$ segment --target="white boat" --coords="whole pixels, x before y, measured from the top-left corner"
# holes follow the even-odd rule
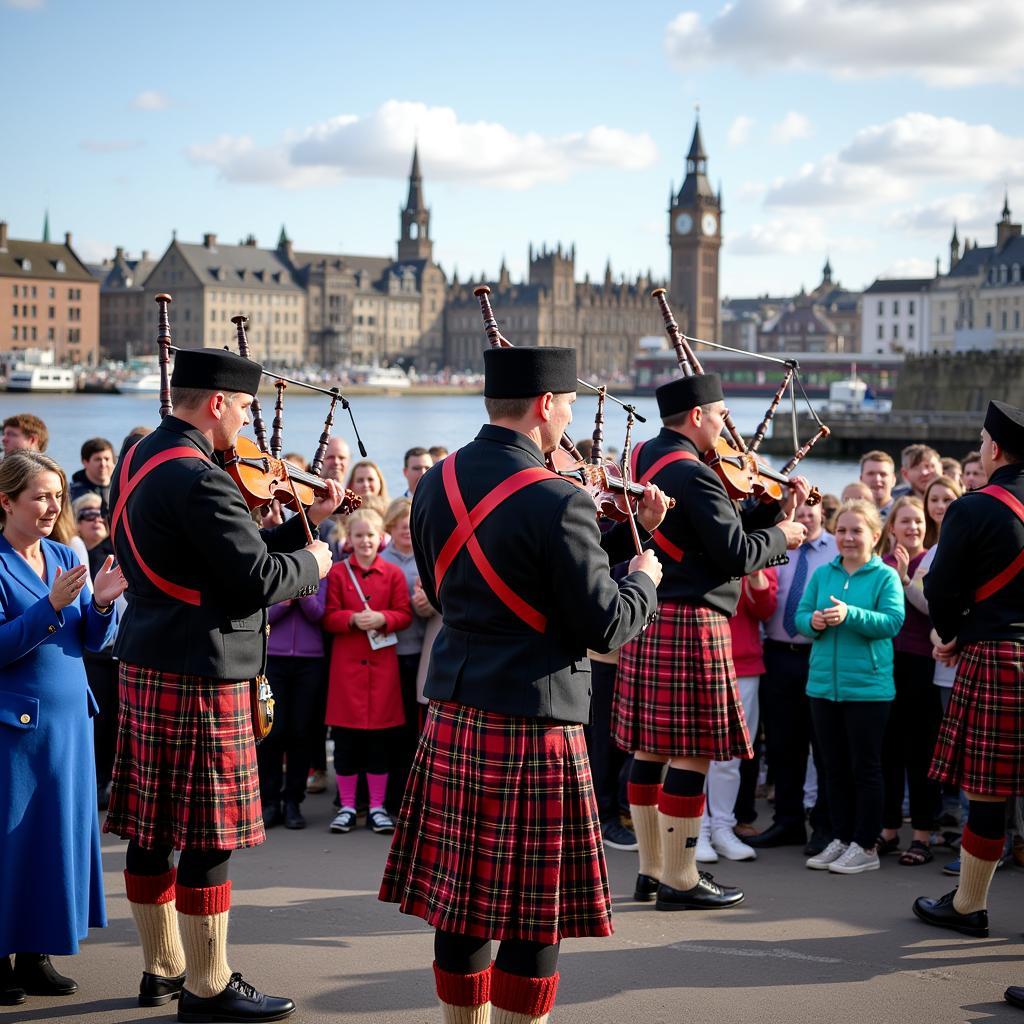
[[[7,391],[32,392],[74,392],[76,385],[76,379],[73,370],[46,365],[28,366],[18,365],[7,375]]]
[[[159,372],[142,374],[117,382],[117,392],[123,394],[159,394],[161,387],[161,376]]]
[[[892,410],[891,400],[877,398],[868,384],[854,375],[845,380],[831,382],[829,389],[829,398],[822,405],[819,411],[824,414],[851,414],[856,415],[886,413]]]
[[[411,387],[411,382],[408,376],[398,367],[373,367],[368,369],[365,379],[360,382],[367,387],[381,388],[390,390],[397,389],[407,389]]]

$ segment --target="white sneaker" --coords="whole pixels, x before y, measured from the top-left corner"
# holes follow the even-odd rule
[[[697,844],[696,860],[700,863],[717,863],[719,859],[718,855],[711,842],[710,833],[710,829],[706,817],[702,822]]]
[[[876,850],[866,851],[854,841],[840,857],[828,865],[828,870],[833,873],[854,874],[879,869],[880,865],[879,855]]]
[[[724,827],[711,830],[711,844],[716,851],[728,860],[735,861],[755,860],[757,856],[756,851],[736,836],[733,829]]]
[[[837,839],[833,841],[820,853],[806,860],[806,867],[815,870],[828,870],[831,864],[835,862],[847,852],[848,846]]]

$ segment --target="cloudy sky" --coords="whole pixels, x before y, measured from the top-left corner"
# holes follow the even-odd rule
[[[302,4],[175,1],[174,5],[46,0],[0,0],[8,100],[0,113],[4,155],[0,163],[0,213],[14,237],[39,237],[46,207],[54,234],[71,229],[80,254],[96,260],[122,244],[130,253],[163,251],[174,228],[185,241],[209,231],[230,242],[251,233],[271,246],[283,222],[298,248],[384,255],[393,251],[413,140],[418,139],[437,258],[448,273],[495,275],[503,256],[515,277],[525,273],[528,245],[576,242],[579,274],[601,275],[609,258],[615,274],[668,270],[666,205],[671,181],[678,187],[698,103],[711,177],[724,190],[723,294],[785,293],[817,283],[826,254],[843,284],[861,288],[880,275],[930,274],[939,254],[945,267],[951,225],[989,245],[1007,187],[1015,214],[1024,215],[1024,122],[1020,119],[1024,5],[986,0],[736,0],[729,4],[654,0],[633,6],[599,0],[480,5],[466,2],[362,4],[308,0]]]

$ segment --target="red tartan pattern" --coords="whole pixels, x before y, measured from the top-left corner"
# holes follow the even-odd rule
[[[970,794],[994,796],[1024,795],[1024,643],[1011,641],[988,641],[969,644],[962,650],[948,708],[941,727],[929,775],[931,779],[961,787]]]
[[[727,617],[711,609],[672,602],[660,603],[655,621],[635,639],[621,648],[613,708],[613,739],[624,750],[725,761],[735,757],[749,758],[753,756],[743,709],[738,694],[732,655],[732,643]]]
[[[210,849],[229,850],[258,845],[265,839],[251,719],[249,683],[157,672],[121,661],[120,668],[118,737],[111,795],[104,830],[138,842],[144,849],[170,845],[177,849]]]
[[[551,944],[568,937],[611,935],[611,903],[599,821],[582,727],[498,714],[457,704],[432,702],[409,778],[379,896],[382,901],[398,903],[403,913],[419,916],[434,928],[479,938],[524,940]]]

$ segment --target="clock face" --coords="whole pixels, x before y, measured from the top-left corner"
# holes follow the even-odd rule
[[[690,233],[693,227],[693,220],[690,214],[686,213],[680,213],[675,220],[675,226],[677,233],[685,235]]]
[[[701,223],[703,233],[708,236],[714,235],[717,228],[717,219],[713,213],[708,212],[703,215]]]

